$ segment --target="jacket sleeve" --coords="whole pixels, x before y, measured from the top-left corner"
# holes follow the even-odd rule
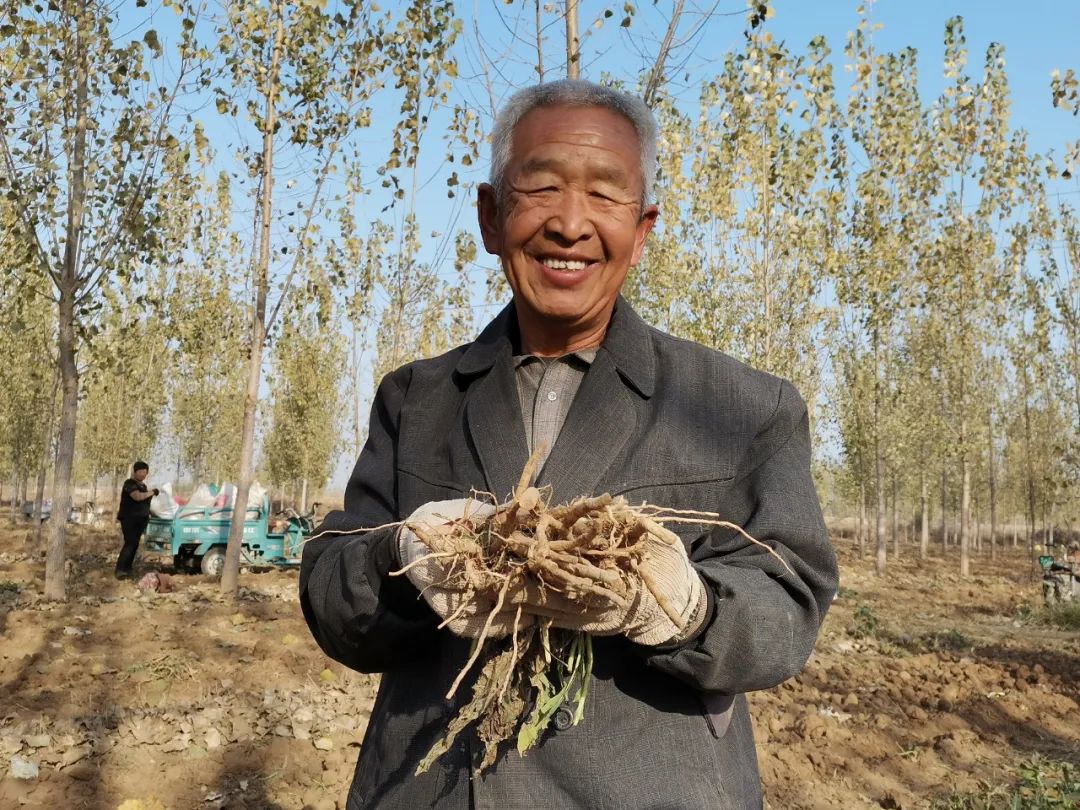
[[[772,687],[799,672],[810,656],[822,621],[838,587],[838,572],[834,552],[828,538],[810,469],[810,445],[807,408],[790,383],[782,382],[776,411],[755,436],[722,503],[723,518],[742,526],[748,534],[769,546],[783,561],[733,530],[716,528],[692,545],[691,558],[707,586],[711,614],[698,634],[672,649],[639,648],[649,664],[703,690],[734,694]]]
[[[397,526],[384,527],[399,520],[396,487],[397,439],[408,369],[387,376],[380,385],[372,408],[368,438],[346,488],[344,510],[331,512],[304,547],[299,582],[301,608],[315,640],[328,656],[360,672],[385,672],[427,648],[436,633],[436,617],[406,577],[390,577],[389,572],[397,568]]]

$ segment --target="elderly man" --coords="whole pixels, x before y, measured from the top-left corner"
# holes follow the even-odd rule
[[[682,629],[641,604],[621,616],[591,615],[589,606],[554,623],[594,632],[595,663],[584,720],[576,726],[564,711],[525,758],[509,751],[488,771],[478,772],[476,739],[468,733],[426,773],[414,777],[416,767],[468,696],[467,688],[449,702],[442,697],[469,655],[469,638],[436,627],[448,611],[437,582],[424,580],[421,565],[396,578],[388,574],[416,555],[415,537],[394,528],[314,540],[305,549],[300,582],[302,609],[315,638],[328,655],[359,671],[383,673],[346,807],[456,810],[534,808],[749,808],[762,803],[751,724],[743,692],[772,687],[802,669],[837,585],[837,570],[811,479],[807,408],[789,384],[705,347],[671,337],[646,325],[618,293],[628,271],[639,259],[658,212],[648,199],[655,166],[655,123],[641,100],[585,82],[564,81],[526,89],[512,98],[495,124],[491,184],[479,187],[479,221],[486,250],[499,257],[514,301],[471,344],[394,371],[378,387],[367,442],[347,487],[344,511],[330,514],[321,529],[342,532],[453,510],[472,489],[507,495],[534,448],[549,448],[537,484],[551,488],[554,502],[606,492],[667,507],[717,512],[774,548],[781,560],[732,531],[680,523],[681,547],[662,563],[663,594],[685,620]],[[476,622],[454,628],[474,635]]]

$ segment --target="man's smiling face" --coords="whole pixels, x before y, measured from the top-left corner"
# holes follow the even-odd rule
[[[480,189],[480,222],[486,249],[499,256],[514,295],[523,335],[536,334],[542,343],[560,344],[568,352],[596,333],[601,339],[628,269],[638,261],[657,214],[655,206],[641,210],[642,184],[638,135],[630,121],[605,107],[555,106],[533,109],[513,128],[512,155],[503,175],[502,211],[497,208],[495,191],[486,185]]]

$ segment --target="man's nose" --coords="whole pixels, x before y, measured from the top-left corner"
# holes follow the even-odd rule
[[[568,191],[561,195],[557,205],[552,215],[547,222],[547,228],[551,236],[564,243],[573,244],[589,238],[594,232],[590,208],[585,194],[574,191]]]

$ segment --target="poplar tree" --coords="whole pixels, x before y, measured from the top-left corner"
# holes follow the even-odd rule
[[[371,124],[370,98],[380,88],[384,67],[401,68],[396,49],[402,43],[374,8],[346,0],[331,8],[319,0],[294,3],[279,0],[259,2],[230,2],[218,30],[218,48],[227,69],[226,79],[217,89],[217,109],[224,115],[236,116],[242,105],[258,143],[241,151],[254,184],[253,241],[249,266],[251,297],[246,355],[247,363],[237,492],[221,584],[223,593],[236,594],[244,520],[254,471],[255,432],[266,341],[297,277],[305,266],[305,255],[326,199],[326,179],[340,168],[340,152],[350,134]],[[282,213],[274,186],[284,172],[278,159],[285,149],[293,166],[312,166],[306,198],[294,211]],[[286,224],[286,234],[275,233],[275,223],[294,213],[298,222]],[[271,300],[272,289],[278,289],[277,300]],[[274,263],[272,257],[289,257]]]
[[[121,29],[118,8],[95,0],[58,0],[46,6],[7,2],[0,11],[0,191],[12,202],[32,252],[28,270],[47,282],[55,307],[61,402],[54,484],[53,514],[66,515],[70,507],[79,393],[78,349],[90,336],[101,293],[116,277],[136,277],[148,265],[157,264],[169,246],[162,244],[158,227],[165,175],[182,175],[185,157],[173,128],[174,101],[194,81],[199,81],[202,55],[191,36],[197,14],[185,0],[168,0],[181,23],[175,48],[167,53],[155,29],[149,27],[153,9],[132,12]],[[53,600],[65,599],[64,564],[65,520],[52,520],[43,594]],[[182,183],[170,184],[169,195],[182,194]],[[131,33],[131,19],[140,21]]]

